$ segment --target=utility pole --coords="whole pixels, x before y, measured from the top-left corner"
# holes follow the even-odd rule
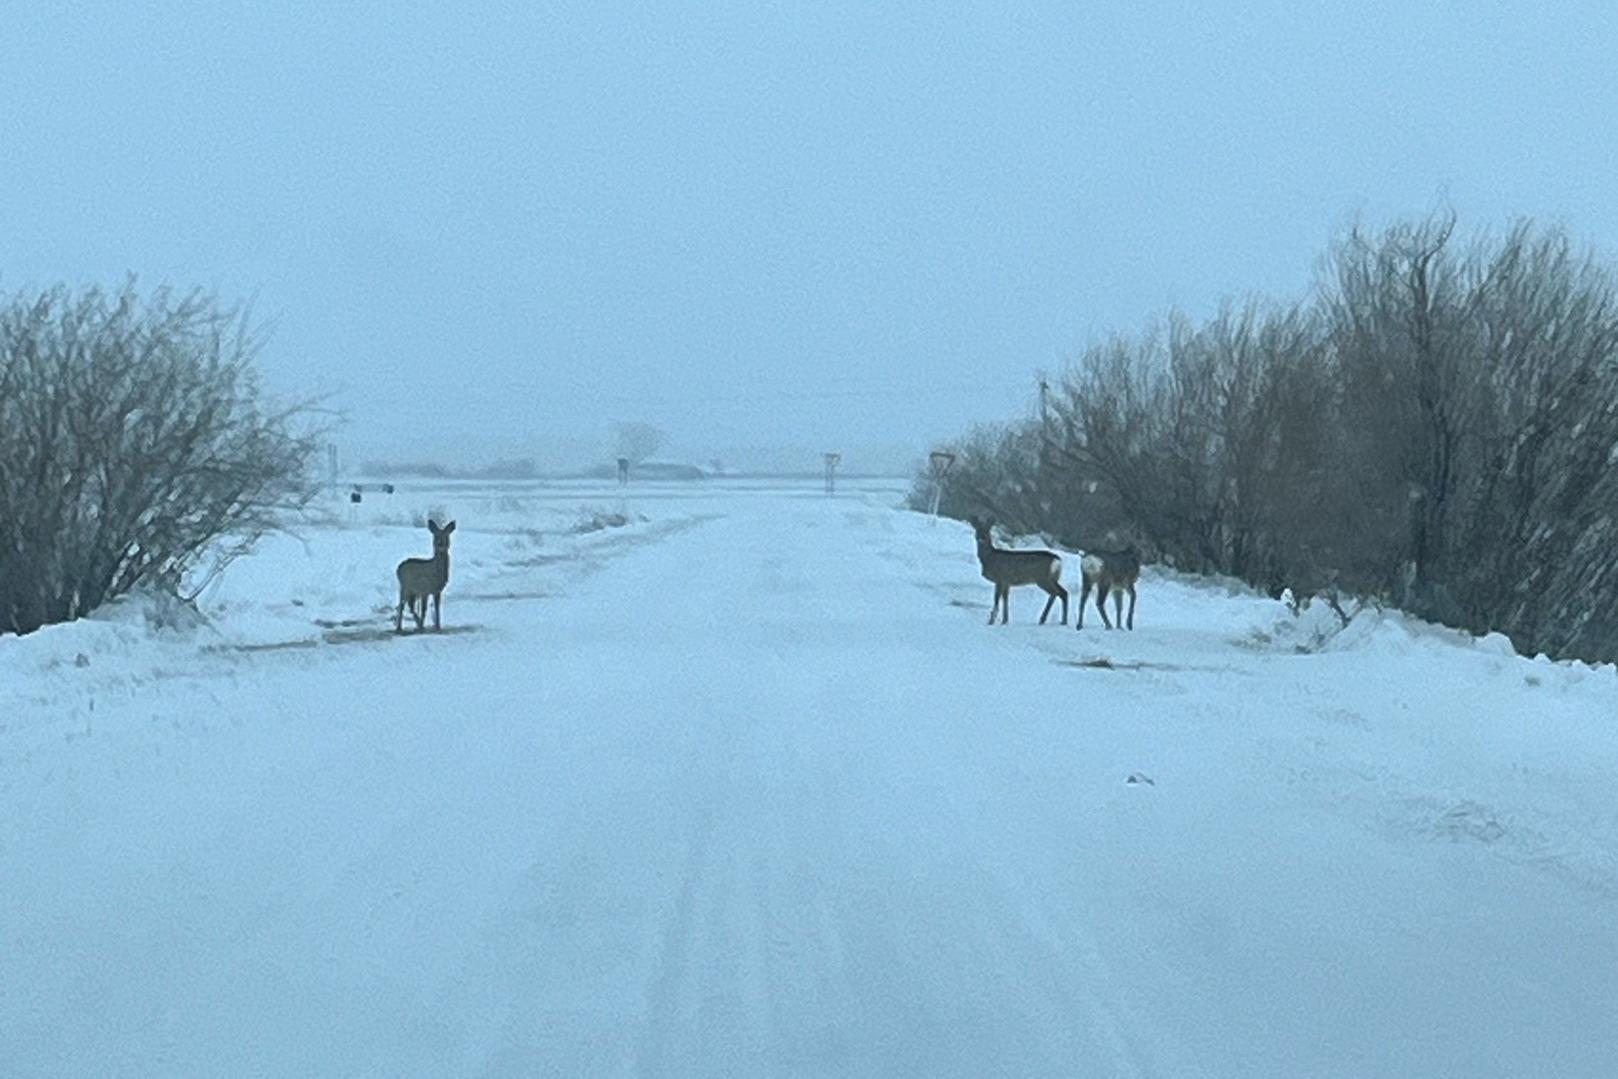
[[[835,472],[840,460],[840,454],[833,452],[824,453],[825,471],[825,492],[830,495],[835,493]]]
[[[1052,455],[1053,440],[1051,432],[1049,403],[1050,389],[1048,380],[1042,375],[1039,381],[1039,421],[1040,427],[1037,460],[1041,487],[1046,487],[1048,478],[1053,470]]]

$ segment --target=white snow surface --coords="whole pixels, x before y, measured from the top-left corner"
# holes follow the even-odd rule
[[[226,570],[202,595],[201,612],[132,598],[78,623],[0,641],[0,1076],[1618,1076],[1618,680],[1613,668],[1521,658],[1499,636],[1477,640],[1390,613],[1366,612],[1339,634],[1328,611],[1296,617],[1245,589],[1145,572],[1134,633],[1033,624],[1044,596],[1015,590],[1010,627],[985,626],[992,587],[979,577],[969,528],[900,510],[902,483],[710,482],[664,485],[436,484],[329,506]],[[443,634],[392,635],[393,565],[430,552],[426,514],[457,518]],[[622,512],[629,524],[591,530],[594,516]]]

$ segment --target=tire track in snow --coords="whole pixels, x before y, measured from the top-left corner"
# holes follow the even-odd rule
[[[699,895],[705,890],[712,820],[709,812],[698,815],[683,858],[678,888],[659,926],[655,947],[658,958],[650,980],[644,1028],[638,1040],[636,1054],[638,1076],[670,1074],[671,1058],[678,1056],[676,1041],[680,1026],[689,1026],[694,1018],[685,984],[689,978]]]
[[[714,755],[713,774],[697,777],[710,795],[688,811],[691,827],[667,908],[657,923],[643,1028],[637,1041],[636,1074],[955,1074],[1074,1074],[1156,1076],[1147,1039],[1126,1032],[1127,1007],[1093,943],[1083,947],[1040,928],[983,867],[994,859],[981,828],[955,819],[957,791],[927,783],[906,795],[946,799],[915,818],[889,804],[890,794],[905,787],[909,744],[890,745],[872,757],[863,743],[890,713],[885,702],[809,684],[734,641],[707,658],[752,673],[705,709],[718,714],[704,736]],[[783,571],[834,578],[833,592],[854,594],[863,583],[837,580],[845,555],[812,549],[825,538],[787,522],[779,542],[767,549],[707,551],[730,567],[731,579],[793,590]],[[856,640],[838,679],[857,686],[884,684],[890,672],[882,653],[863,652]],[[736,712],[737,702],[767,685],[772,696],[767,716]],[[846,714],[853,721],[854,746],[840,746],[822,724]],[[685,629],[677,612],[654,615],[676,637]],[[670,580],[671,595],[689,586]]]

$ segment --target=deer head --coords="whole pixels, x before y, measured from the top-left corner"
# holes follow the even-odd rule
[[[441,527],[433,520],[428,520],[428,527],[433,536],[434,556],[447,556],[450,545],[450,536],[455,529],[457,523],[453,520],[446,525]]]

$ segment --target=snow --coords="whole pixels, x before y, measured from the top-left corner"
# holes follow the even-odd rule
[[[897,509],[905,482],[794,483],[716,479],[697,484],[423,484],[324,508],[224,572],[201,596],[205,624],[147,596],[0,647],[0,1075],[1609,1076],[1618,1072],[1618,740],[1614,669],[1519,658],[1499,635],[1478,640],[1388,611],[1363,610],[1346,629],[1317,603],[1300,614],[1237,586],[1145,572],[1134,633],[1035,625],[1036,595],[1014,590],[1011,626],[991,628],[969,528]],[[425,515],[457,518],[443,635],[392,635],[393,565],[430,552]],[[626,526],[578,530],[597,517],[622,513]]]

